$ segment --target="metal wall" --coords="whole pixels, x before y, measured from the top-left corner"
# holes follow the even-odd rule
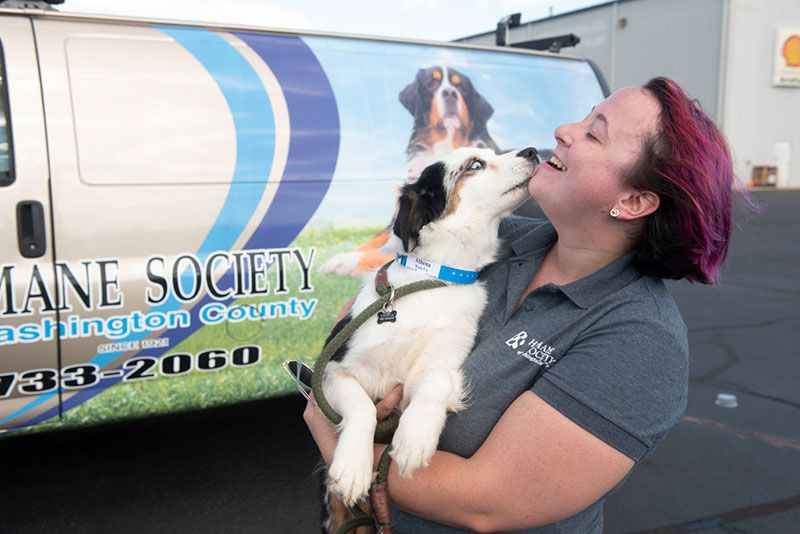
[[[580,36],[581,43],[573,48],[564,49],[565,53],[588,57],[595,62],[604,74],[612,90],[629,85],[640,85],[655,76],[666,75],[676,80],[704,105],[712,115],[716,115],[720,57],[720,47],[724,0],[623,0],[524,24],[510,31],[510,43],[571,33]],[[463,39],[463,42],[493,44],[495,37],[493,32]]]
[[[629,85],[638,85],[655,76],[666,76],[675,80],[694,97],[698,99],[706,111],[713,115],[717,114],[721,35],[724,0],[638,0],[618,3],[616,55],[613,60],[616,71],[614,82],[610,82],[613,88]]]
[[[777,29],[784,27],[800,30],[800,0],[731,0],[728,21],[727,55],[724,76],[723,111],[722,122],[735,156],[738,174],[745,180],[751,179],[753,165],[778,166],[778,186],[800,187],[800,87],[777,87],[772,85]]]

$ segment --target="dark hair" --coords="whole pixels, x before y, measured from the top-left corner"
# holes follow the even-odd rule
[[[658,77],[650,80],[643,87],[659,101],[661,109],[657,132],[646,141],[642,156],[629,173],[627,180],[632,187],[657,193],[661,200],[658,209],[646,218],[635,262],[643,272],[663,278],[680,279],[707,284],[718,281],[720,267],[726,257],[731,234],[734,189],[736,179],[727,142],[711,118],[702,110],[698,101],[690,98],[678,84],[668,78]]]
[[[441,216],[446,207],[447,197],[444,185],[445,164],[440,161],[425,168],[417,181],[403,186],[398,203],[398,209],[393,226],[394,233],[401,239],[405,253],[414,249],[418,243],[420,231],[423,227]]]

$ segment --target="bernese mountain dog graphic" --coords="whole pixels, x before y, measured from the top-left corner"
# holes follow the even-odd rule
[[[414,117],[414,125],[406,151],[406,162],[403,183],[409,184],[417,181],[423,169],[461,147],[489,148],[499,153],[499,148],[487,131],[487,123],[494,111],[491,105],[476,89],[468,76],[448,66],[434,66],[427,68],[419,69],[414,80],[399,93],[399,101]],[[368,241],[352,251],[335,255],[319,268],[321,272],[356,276],[377,268],[393,258],[381,249],[389,236],[390,222],[385,229]]]

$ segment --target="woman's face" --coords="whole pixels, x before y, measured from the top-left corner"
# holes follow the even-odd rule
[[[626,173],[638,161],[645,139],[656,131],[661,104],[649,93],[640,87],[627,87],[619,90],[595,107],[587,117],[579,122],[560,126],[555,130],[556,145],[553,154],[559,163],[545,162],[538,166],[528,187],[531,195],[553,224],[572,226],[580,230],[590,230],[596,227],[598,220],[608,220],[611,208],[633,191],[622,182]]]

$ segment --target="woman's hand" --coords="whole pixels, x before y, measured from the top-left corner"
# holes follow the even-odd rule
[[[397,384],[385,397],[376,404],[377,421],[380,423],[386,419],[396,407],[399,403],[403,396],[403,384]]]
[[[318,447],[326,465],[330,465],[338,438],[338,433],[334,425],[324,414],[319,408],[312,393],[309,398],[305,409],[303,415],[304,420],[310,431],[312,436]]]
[[[319,408],[312,394],[309,399],[303,414],[304,419],[318,447],[327,466],[331,464],[338,437],[338,432],[336,428]],[[402,384],[398,384],[380,401],[376,405],[377,419],[380,423],[393,411],[402,398],[403,394]]]

